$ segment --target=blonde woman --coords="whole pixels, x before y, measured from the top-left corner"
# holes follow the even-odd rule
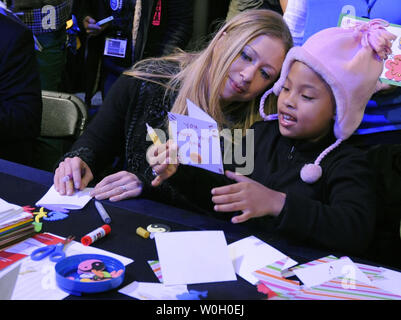
[[[138,196],[150,196],[156,200],[181,206],[179,194],[166,183],[158,188],[149,187],[154,177],[146,160],[146,151],[152,142],[146,140],[146,122],[154,128],[166,130],[167,126],[166,120],[167,112],[171,111],[182,114],[186,114],[186,98],[190,99],[216,120],[221,128],[248,128],[259,118],[258,105],[261,95],[278,78],[285,55],[292,45],[292,37],[280,14],[267,10],[249,10],[236,16],[222,27],[204,50],[196,53],[181,52],[163,58],[142,60],[118,79],[113,87],[96,117],[92,120],[85,132],[76,142],[55,171],[54,182],[56,190],[61,194],[72,195],[75,189],[83,189],[96,177],[98,182],[105,170],[118,157],[124,161],[123,168],[112,168],[117,172],[103,178],[95,187],[92,194],[97,199],[115,201]]]

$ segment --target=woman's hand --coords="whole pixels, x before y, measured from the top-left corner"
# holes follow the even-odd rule
[[[261,217],[267,215],[278,216],[284,206],[286,195],[283,193],[272,190],[257,182],[247,177],[235,174],[234,172],[226,171],[226,176],[231,179],[237,181],[237,183],[212,189],[212,201],[215,203],[214,210],[220,212],[227,212],[242,211],[242,214],[232,218],[232,223],[240,223],[246,221],[251,218]]]
[[[142,192],[142,182],[135,174],[125,171],[121,171],[114,174],[110,175],[106,177],[96,185],[94,189],[91,191],[90,195],[98,200],[108,199],[111,201],[119,201],[124,199],[131,198],[139,196]]]
[[[75,190],[83,190],[89,183],[93,179],[93,175],[89,167],[82,159],[78,157],[72,158],[67,158],[59,164],[58,168],[55,170],[54,181],[54,185],[57,192],[62,195],[72,195]]]
[[[147,160],[152,169],[157,175],[152,182],[152,186],[155,187],[159,186],[163,181],[171,177],[177,170],[179,164],[177,155],[178,151],[178,147],[172,140],[168,140],[165,144],[157,145],[153,145],[148,149],[147,154]]]

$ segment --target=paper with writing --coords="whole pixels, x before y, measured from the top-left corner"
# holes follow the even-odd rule
[[[174,142],[178,145],[179,151],[180,162],[186,164],[194,166],[220,174],[224,174],[218,127],[216,122],[206,113],[188,99],[187,98],[188,116],[174,113],[168,113],[169,121],[169,125],[170,133]]]

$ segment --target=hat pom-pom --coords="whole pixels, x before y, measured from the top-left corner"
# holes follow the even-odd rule
[[[322,169],[320,165],[314,164],[305,164],[301,170],[300,175],[302,180],[307,183],[311,184],[316,182],[322,175]]]

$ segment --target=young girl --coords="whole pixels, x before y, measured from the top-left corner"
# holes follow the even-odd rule
[[[82,190],[95,176],[98,180],[102,170],[111,165],[115,156],[119,156],[125,161],[125,170],[114,173],[106,177],[96,185],[92,195],[98,199],[108,199],[115,201],[146,194],[147,185],[153,178],[152,173],[146,161],[146,151],[151,142],[146,139],[146,123],[155,128],[166,129],[166,116],[169,111],[182,114],[186,114],[186,99],[189,98],[215,119],[221,127],[249,128],[258,118],[258,102],[262,94],[278,78],[285,55],[292,45],[292,39],[288,29],[280,15],[268,10],[250,10],[239,15],[224,25],[205,49],[198,53],[181,53],[163,58],[144,60],[120,78],[114,85],[101,108],[84,133],[76,142],[55,171],[54,184],[57,191],[61,194],[73,194],[74,187]],[[167,203],[179,203],[179,194],[169,187],[165,186],[152,193],[152,197]]]
[[[392,41],[395,37],[384,29],[381,22],[374,21],[355,30],[336,28],[326,29],[313,36],[301,47],[295,47],[290,50],[285,60],[280,78],[272,88],[263,97],[260,111],[265,120],[279,119],[273,122],[259,122],[254,125],[255,165],[253,173],[248,177],[237,175],[229,170],[226,175],[229,179],[204,171],[200,174],[199,169],[184,165],[167,167],[164,161],[175,147],[169,143],[165,149],[153,147],[149,149],[148,155],[154,169],[159,175],[153,182],[154,187],[172,175],[168,182],[181,187],[181,192],[202,208],[222,212],[241,212],[231,218],[233,223],[247,222],[270,232],[276,232],[298,241],[315,244],[345,252],[360,253],[367,249],[373,233],[375,221],[375,197],[372,176],[364,155],[343,141],[349,137],[360,123],[366,103],[374,91],[383,66],[383,60],[390,51]],[[264,98],[272,92],[279,94],[277,106],[278,112],[276,117],[266,116],[263,109]]]

